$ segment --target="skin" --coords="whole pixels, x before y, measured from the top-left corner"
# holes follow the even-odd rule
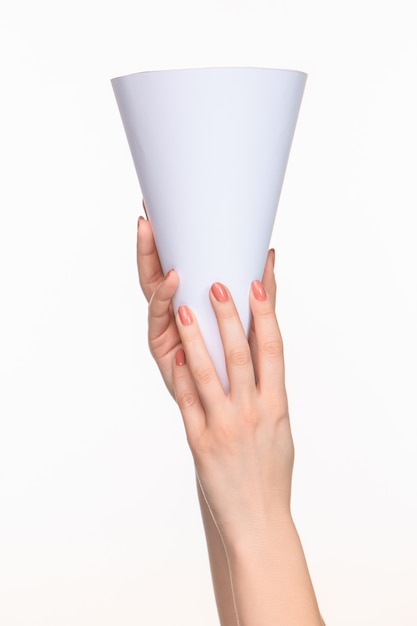
[[[290,426],[285,380],[283,344],[275,312],[274,252],[269,250],[262,282],[252,282],[250,298],[253,320],[248,341],[227,286],[215,282],[210,291],[210,298],[218,323],[225,352],[230,391],[225,395],[200,333],[196,316],[185,304],[175,312],[171,301],[180,280],[173,270],[164,277],[153,238],[151,223],[141,218],[138,223],[137,256],[140,284],[149,304],[149,348],[159,367],[167,388],[176,400],[181,412],[189,445],[195,462],[198,494],[205,529],[214,588],[221,626],[323,626],[302,548],[291,514],[291,489],[294,449]]]

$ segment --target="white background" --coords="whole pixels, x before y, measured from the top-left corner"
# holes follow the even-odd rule
[[[287,380],[297,457],[294,478],[294,511],[323,615],[330,626],[415,626],[417,622],[417,489],[416,321],[417,317],[416,252],[417,39],[411,1],[262,0],[198,2],[187,0],[35,2],[3,0],[0,21],[0,275],[0,623],[4,626],[216,625],[217,621],[190,459],[180,418],[147,351],[145,303],[139,291],[135,262],[136,221],[141,211],[141,195],[110,83],[111,77],[141,70],[224,65],[280,67],[305,70],[309,75],[272,240],[277,251],[278,311],[286,348]]]

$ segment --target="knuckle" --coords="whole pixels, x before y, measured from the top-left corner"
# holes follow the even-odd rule
[[[198,368],[194,373],[194,377],[197,383],[202,385],[206,385],[212,382],[214,378],[215,374],[213,369],[209,368]]]
[[[245,366],[249,364],[251,357],[250,352],[248,347],[240,347],[230,350],[228,356],[228,360],[232,365],[241,366]]]
[[[262,346],[262,352],[268,357],[272,359],[281,358],[283,355],[283,343],[281,339],[276,339],[274,340],[270,340],[265,342]]]
[[[177,402],[180,409],[181,410],[185,410],[193,407],[196,403],[197,399],[196,395],[190,392],[186,392],[179,394],[177,397]]]
[[[254,409],[250,410],[249,410],[244,413],[243,420],[244,424],[252,429],[257,427],[259,424],[261,420],[261,416],[259,411]]]
[[[269,401],[266,406],[269,414],[273,415],[276,422],[278,424],[284,421],[289,420],[288,403],[285,390],[281,390],[273,397]]]
[[[207,434],[204,430],[203,432],[194,437],[190,436],[187,439],[190,446],[194,455],[200,459],[204,457],[208,457],[212,455],[214,451],[214,443],[211,437],[207,435]]]

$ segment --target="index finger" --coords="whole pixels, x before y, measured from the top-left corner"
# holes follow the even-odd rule
[[[139,218],[137,236],[137,264],[140,284],[145,297],[149,301],[152,295],[163,279],[164,276],[155,243],[151,223],[143,218]]]

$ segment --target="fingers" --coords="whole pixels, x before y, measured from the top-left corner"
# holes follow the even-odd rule
[[[226,367],[230,385],[231,396],[239,398],[243,400],[247,399],[255,391],[255,375],[248,340],[229,290],[220,283],[214,283],[210,292],[210,298],[217,320],[225,355]]]
[[[224,392],[216,371],[201,334],[197,321],[193,312],[186,306],[180,306],[177,313],[176,318],[177,326],[181,341],[186,357],[188,367],[203,407],[206,409],[215,408],[224,398]]]
[[[275,258],[275,249],[270,249],[267,256],[262,281],[275,308],[276,294],[276,284],[274,272]],[[249,333],[249,342],[255,373],[256,380],[258,380],[259,375],[258,370],[258,350],[253,320],[253,316],[252,318]]]
[[[210,299],[216,316],[224,350],[227,372],[230,383],[230,395],[245,402],[256,392],[255,372],[250,348],[236,308],[229,290],[220,283],[215,283],[210,290]],[[283,349],[281,336],[275,313],[274,303],[260,281],[254,281],[252,285],[250,299],[253,316],[254,333],[256,338],[256,352],[258,388],[272,399],[286,398],[285,389]],[[192,312],[184,306],[179,308],[177,323],[181,339],[187,358],[190,373],[193,378],[204,407],[210,406],[222,397],[218,378]],[[266,274],[274,290],[275,284],[272,267],[272,258],[270,258],[270,266]]]
[[[143,218],[139,218],[137,234],[137,262],[140,285],[148,302],[155,290],[164,277],[154,239],[151,223]]]
[[[269,249],[263,275],[262,282],[269,295],[270,299],[274,306],[276,302],[276,283],[274,271],[275,261],[275,249]]]
[[[285,380],[283,345],[282,338],[276,317],[274,303],[261,282],[254,281],[251,288],[250,301],[253,317],[253,321],[256,338],[258,358],[258,387],[262,395],[276,401],[286,403]]]
[[[158,348],[157,344],[159,339],[164,333],[173,319],[172,303],[172,299],[178,286],[179,280],[178,276],[175,271],[171,270],[160,283],[153,293],[150,300],[149,305],[148,317],[149,323],[149,328],[148,332],[149,342],[155,352]]]
[[[174,395],[182,415],[187,435],[187,438],[193,450],[193,444],[202,433],[206,424],[205,412],[203,408],[194,382],[187,363],[184,350],[180,348],[177,351],[173,371]]]

